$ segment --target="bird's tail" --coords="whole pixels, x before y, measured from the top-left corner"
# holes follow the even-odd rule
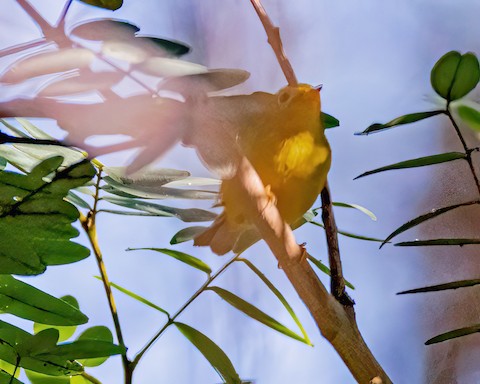
[[[216,255],[223,255],[232,250],[240,234],[237,228],[233,227],[226,219],[224,213],[223,213],[217,217],[210,227],[209,227],[203,232],[198,235],[194,239],[194,246],[209,246]]]

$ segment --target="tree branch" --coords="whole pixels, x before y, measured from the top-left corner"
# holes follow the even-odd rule
[[[238,194],[239,198],[238,204],[244,207],[246,214],[253,222],[277,259],[284,272],[312,315],[322,335],[330,342],[342,359],[358,383],[367,383],[377,377],[382,379],[383,384],[390,384],[390,380],[369,349],[362,337],[354,320],[334,297],[330,295],[315,273],[306,259],[304,249],[296,243],[293,233],[288,224],[284,222],[275,205],[271,203],[260,178],[247,159],[243,157],[236,176],[231,180],[236,184],[236,188],[245,193]]]

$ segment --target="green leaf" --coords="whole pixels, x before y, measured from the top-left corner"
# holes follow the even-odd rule
[[[85,315],[76,308],[65,301],[58,299],[8,275],[0,275],[0,310],[7,313],[44,324],[61,325],[76,325],[85,323],[89,320]]]
[[[11,374],[2,370],[0,372],[0,384],[23,384],[23,383],[15,378],[12,378]],[[31,384],[35,384],[37,383],[33,383]]]
[[[273,293],[279,300],[288,312],[299,328],[302,333],[303,337],[303,341],[308,345],[313,346],[303,326],[294,311],[285,298],[281,293],[275,286],[252,262],[243,258],[239,258],[236,260],[242,262],[246,265],[256,274]]]
[[[186,264],[210,275],[212,271],[210,267],[206,263],[199,259],[193,256],[179,251],[163,248],[128,248],[127,251],[142,250],[150,250],[162,253],[178,260]]]
[[[376,238],[359,235],[344,231],[340,230],[338,230],[338,234],[339,234],[346,237],[353,238],[359,240],[369,241],[376,242],[383,242],[384,240]],[[322,228],[325,229],[324,225],[318,222],[311,220],[313,221],[309,221],[309,223]]]
[[[32,371],[28,370],[25,370],[26,375],[32,384],[71,384],[69,376],[55,376],[47,375]]]
[[[60,342],[68,340],[74,333],[77,327],[75,326],[54,326],[46,324],[43,324],[35,322],[33,328],[35,334],[36,334],[43,330],[51,328],[56,328],[59,332],[59,340]],[[78,310],[79,310],[79,305],[77,300],[72,296],[64,296],[60,298],[62,300]]]
[[[441,284],[430,286],[419,288],[403,291],[396,293],[399,295],[404,294],[421,293],[439,291],[446,290],[455,289],[474,286],[480,284],[480,279],[474,279],[472,280],[465,280],[457,281]]]
[[[233,365],[230,360],[223,351],[210,339],[202,333],[195,329],[183,323],[175,322],[176,327],[204,356],[223,380],[225,380],[225,384],[241,384],[241,380]]]
[[[1,157],[0,158],[0,171],[3,171],[5,168],[7,164],[7,160],[5,158]]]
[[[62,157],[54,157],[41,162],[27,175],[6,171],[0,172],[0,234],[0,274],[9,274],[30,275],[43,273],[48,265],[55,265],[71,263],[84,259],[89,256],[89,250],[84,246],[71,242],[71,238],[78,236],[79,232],[71,225],[79,216],[78,210],[64,199],[70,189],[78,187],[89,181],[94,176],[95,171],[90,162],[85,160],[61,171],[56,170],[62,161]],[[46,176],[50,177],[51,181],[45,181]]]
[[[275,330],[285,335],[294,339],[308,344],[306,340],[301,336],[297,334],[265,313],[246,301],[232,293],[222,288],[214,286],[205,288],[214,292],[231,305],[250,317]]]
[[[83,369],[81,365],[74,361],[56,356],[41,354],[39,355],[35,354],[28,356],[24,356],[28,352],[34,338],[34,336],[17,327],[2,321],[0,321],[0,352],[3,360],[11,364],[16,364],[20,351],[23,355],[20,361],[20,366],[26,369],[53,376],[71,375],[74,373],[82,372]]]
[[[436,217],[447,212],[455,209],[460,207],[467,206],[475,204],[480,204],[480,201],[469,201],[471,202],[462,203],[436,209],[433,209],[429,212],[425,214],[419,216],[411,220],[404,224],[399,227],[389,235],[387,237],[382,243],[380,249],[384,244],[388,242],[393,238],[409,229],[414,227],[426,221]]]
[[[339,120],[332,116],[323,112],[321,112],[321,118],[323,125],[325,129],[333,128],[339,126],[340,124]]]
[[[333,206],[356,209],[365,214],[369,217],[374,221],[378,220],[376,216],[373,212],[366,208],[360,205],[351,203],[336,202],[332,202]],[[314,210],[315,212],[319,210],[321,210],[321,208],[315,208]]]
[[[310,255],[308,255],[308,260],[314,264],[318,269],[329,276],[331,276],[331,272],[329,268],[318,259],[315,258]],[[350,288],[354,290],[355,288],[350,282],[345,279],[345,285]]]
[[[448,101],[456,100],[464,96],[476,87],[480,78],[480,72],[479,63],[474,53],[469,52],[463,55],[456,51],[450,51],[439,59],[431,71],[431,84],[435,91],[442,97]]]
[[[479,324],[472,326],[458,329],[447,332],[439,335],[426,341],[424,345],[429,345],[460,337],[480,332],[480,324]]]
[[[106,196],[102,199],[104,200],[117,205],[145,212],[152,216],[171,217],[175,217],[185,222],[190,222],[213,221],[217,216],[217,214],[201,209],[194,208],[188,209],[177,208],[148,202],[146,201],[136,199],[117,197],[112,197]]]
[[[86,340],[79,340],[68,343],[60,344],[46,353],[35,355],[40,358],[59,357],[70,360],[86,359],[116,355],[125,353],[125,348],[106,341],[85,339]]]
[[[203,226],[191,226],[193,227],[189,227],[182,229],[175,234],[170,241],[170,244],[173,245],[192,240],[199,234],[204,231],[207,227]]]
[[[106,342],[113,343],[113,337],[112,333],[108,327],[102,326],[95,326],[85,330],[78,338],[77,340],[94,340]],[[95,367],[100,365],[104,363],[108,358],[108,357],[101,357],[86,359],[78,360],[82,365],[86,367]]]
[[[115,10],[119,9],[122,5],[123,4],[123,0],[79,0],[87,4],[98,7],[111,10]]]
[[[445,111],[441,110],[436,111],[422,112],[409,114],[401,116],[387,123],[383,124],[377,123],[370,125],[367,129],[362,132],[355,133],[355,135],[365,135],[394,127],[400,125],[409,124],[418,121],[440,114],[445,113]]]
[[[112,282],[110,282],[110,286],[129,296],[134,299],[146,305],[159,311],[164,314],[170,319],[170,315],[167,311],[148,300],[139,295],[136,294],[127,289],[116,284]],[[101,278],[97,276],[95,277],[100,280],[101,280]]]
[[[440,246],[447,245],[462,246],[472,244],[480,244],[480,239],[456,238],[440,238],[442,239],[419,240],[403,242],[397,243],[393,245],[398,246]]]
[[[71,191],[69,191],[65,200],[73,204],[85,209],[91,209],[90,205],[76,194]]]
[[[55,138],[44,131],[37,127],[33,124],[27,119],[23,118],[17,118],[14,120],[17,120],[25,130],[25,131],[29,133],[31,137],[38,139],[53,140],[55,140]]]
[[[364,173],[354,178],[354,180],[373,174],[382,172],[384,171],[401,169],[419,167],[433,165],[460,159],[465,159],[467,158],[466,154],[459,152],[449,152],[446,153],[428,156],[404,161],[393,164],[372,170]]]
[[[465,105],[460,105],[457,109],[458,114],[463,121],[474,131],[476,132],[480,132],[480,113],[479,111],[475,109]]]

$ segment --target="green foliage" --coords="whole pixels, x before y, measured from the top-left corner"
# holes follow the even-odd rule
[[[83,185],[91,179],[95,172],[89,161],[83,161],[60,171],[58,169],[63,161],[63,157],[53,157],[40,163],[27,175],[6,171],[0,172],[0,231],[2,235],[0,239],[0,274],[11,274],[31,275],[43,273],[47,266],[72,263],[88,257],[89,253],[88,249],[69,240],[78,235],[78,231],[72,227],[71,223],[78,219],[78,210],[64,199],[70,189]],[[25,238],[32,239],[26,243]]]
[[[82,324],[87,322],[88,318],[76,308],[66,301],[59,299],[47,294],[42,291],[16,279],[8,275],[0,275],[0,310],[17,316],[44,324],[69,326]]]
[[[463,97],[476,87],[480,78],[480,72],[479,63],[476,55],[470,52],[463,55],[456,51],[451,51],[440,58],[431,71],[431,83],[436,93],[448,101],[453,101]]]
[[[472,152],[478,151],[478,148],[469,148],[466,143],[458,126],[452,114],[450,102],[457,100],[465,96],[476,87],[480,79],[479,63],[475,54],[469,52],[463,55],[456,51],[452,51],[447,53],[438,60],[431,71],[431,84],[436,93],[447,101],[446,106],[444,110],[416,113],[402,116],[384,124],[374,124],[359,134],[366,134],[425,119],[440,114],[445,114],[449,119],[459,138],[464,150],[463,152],[451,152],[409,160],[375,169],[361,174],[358,178],[389,170],[413,168],[423,166],[428,166],[461,159],[467,161],[478,190],[480,191],[480,187],[472,160]],[[454,210],[463,207],[480,204],[480,192],[477,199],[439,208],[435,208],[401,225],[383,240],[380,248],[398,235],[427,221]],[[440,238],[434,239],[407,241],[396,243],[395,246],[453,246],[476,245],[480,244],[480,239],[474,238]],[[456,281],[437,285],[407,290],[398,293],[403,294],[422,293],[470,287],[480,283],[478,279]],[[450,331],[429,339],[425,344],[432,344],[480,332],[480,325],[475,325]],[[458,116],[474,130],[480,130],[480,112],[466,105],[460,105],[457,109]]]
[[[238,374],[235,370],[230,360],[222,350],[209,338],[199,331],[183,323],[175,322],[175,325],[180,332],[200,351],[213,367],[226,384],[241,384],[242,382]]]

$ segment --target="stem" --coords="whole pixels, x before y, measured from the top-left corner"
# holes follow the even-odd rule
[[[331,276],[330,282],[332,295],[343,305],[348,309],[353,319],[355,315],[353,309],[354,302],[345,291],[345,281],[343,275],[338,239],[338,231],[335,220],[329,187],[327,181],[321,193],[322,207],[322,220],[324,224],[325,231],[327,242],[329,261]]]
[[[103,256],[98,243],[96,227],[95,220],[96,222],[97,207],[99,199],[100,184],[101,180],[102,168],[99,168],[95,188],[94,203],[93,207],[86,217],[82,214],[80,214],[80,221],[87,235],[95,255],[101,278],[103,283],[115,329],[116,334],[119,345],[126,348],[115,302],[109,279],[103,259]],[[122,361],[124,369],[125,379],[125,384],[131,384],[132,380],[132,370],[130,366],[130,362],[125,352],[122,356]]]
[[[250,0],[259,18],[263,25],[267,35],[268,41],[272,48],[277,58],[277,60],[284,74],[289,85],[294,86],[299,85],[293,69],[284,51],[282,41],[280,37],[280,33],[279,28],[274,26],[264,8],[260,0]]]
[[[464,149],[466,156],[466,160],[468,164],[477,189],[479,196],[480,194],[480,183],[475,170],[471,154],[479,149],[476,148],[470,149],[467,145],[465,140],[460,130],[458,125],[454,119],[451,113],[450,109],[450,105],[451,104],[447,103],[446,113],[453,126],[462,145]]]
[[[83,377],[93,384],[103,384],[100,381],[86,372],[85,371],[81,373],[82,378]]]
[[[209,277],[206,281],[187,301],[173,316],[169,318],[167,322],[152,338],[139,352],[135,357],[131,363],[132,372],[138,364],[142,357],[145,353],[158,339],[168,327],[174,323],[177,317],[181,315],[196,298],[221,274],[234,262],[240,257],[240,253],[232,258],[225,264],[214,274]]]
[[[61,13],[56,25],[56,27],[63,30],[65,25],[65,19],[69,9],[71,5],[73,0],[67,0]]]

